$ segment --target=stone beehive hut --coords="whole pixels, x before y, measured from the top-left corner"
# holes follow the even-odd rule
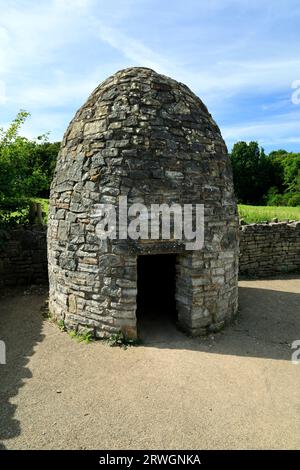
[[[137,335],[136,317],[138,293],[138,260],[151,255],[172,253],[175,264],[174,295],[178,324],[190,334],[201,334],[218,329],[231,319],[237,311],[238,225],[229,157],[219,129],[203,103],[186,86],[147,68],[130,68],[118,72],[103,82],[92,94],[76,114],[66,131],[58,159],[51,191],[48,234],[48,252],[50,287],[49,311],[57,319],[63,319],[67,329],[91,329],[96,337],[106,337],[121,330],[131,338]],[[130,239],[100,240],[97,234],[96,206],[100,203],[118,204],[118,196],[127,196],[129,205],[136,202],[142,203],[149,207],[152,203],[204,204],[204,247],[199,250],[187,250],[183,240],[134,240]]]

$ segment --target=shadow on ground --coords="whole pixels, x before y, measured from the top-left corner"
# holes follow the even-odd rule
[[[140,318],[139,333],[144,345],[153,347],[173,349],[184,349],[211,352],[215,354],[256,357],[284,360],[291,360],[291,344],[295,339],[300,339],[300,278],[298,279],[299,293],[274,290],[264,287],[252,287],[256,284],[264,281],[249,281],[253,286],[239,288],[239,313],[236,322],[229,326],[223,331],[205,338],[189,338],[182,333],[178,331],[168,316],[147,315],[144,319]]]
[[[269,281],[241,281],[240,286],[240,310],[237,322],[227,328],[221,333],[205,338],[190,338],[178,331],[172,322],[163,316],[151,315],[146,318],[141,315],[139,319],[139,331],[147,352],[143,348],[134,350],[125,357],[126,351],[94,347],[87,351],[83,359],[77,344],[65,340],[67,335],[49,337],[48,345],[43,352],[37,347],[44,337],[42,332],[43,318],[40,310],[46,296],[41,294],[22,295],[18,292],[0,300],[0,338],[6,342],[7,352],[7,365],[0,365],[0,442],[0,449],[5,449],[4,440],[9,447],[9,441],[21,435],[21,426],[16,416],[17,402],[26,409],[28,401],[28,391],[22,388],[30,378],[35,384],[35,400],[40,400],[39,375],[44,387],[55,380],[57,368],[54,360],[51,371],[47,377],[48,361],[45,366],[45,354],[58,354],[58,358],[73,351],[74,355],[71,371],[76,371],[81,360],[81,369],[85,370],[86,361],[93,360],[95,364],[105,360],[108,366],[102,364],[103,371],[98,370],[102,383],[115,367],[115,360],[118,364],[124,360],[132,361],[130,367],[139,373],[138,361],[150,360],[149,364],[156,358],[155,349],[178,350],[212,353],[212,362],[214,354],[290,361],[291,357],[291,343],[300,337],[300,278],[293,277],[281,280]],[[38,417],[42,408],[35,410],[28,409],[26,434],[36,439],[35,431],[30,428],[31,424],[39,421]],[[174,355],[161,354],[159,359],[167,364],[174,359]],[[37,348],[40,354],[39,360],[32,363],[29,370],[29,361]],[[105,389],[100,388],[97,393],[104,393],[102,413],[109,399],[105,395]],[[43,365],[44,369],[38,370],[35,378],[34,363]],[[188,355],[188,360],[201,361],[201,353],[197,357]],[[177,354],[175,360],[183,360],[182,367],[185,368],[182,354]],[[95,395],[91,394],[91,405],[95,405]],[[57,351],[57,338],[59,338],[61,350]],[[113,411],[116,405],[114,401],[111,405]],[[49,416],[53,413],[50,403]],[[27,442],[21,440],[27,449]],[[44,332],[48,331],[45,324]],[[171,381],[176,379],[171,375]],[[29,445],[35,446],[35,441]],[[72,414],[72,408],[68,411]]]
[[[2,441],[17,437],[21,432],[20,422],[15,417],[16,405],[11,403],[11,399],[17,395],[26,382],[26,380],[31,378],[32,374],[26,366],[30,358],[34,353],[34,349],[37,344],[43,340],[43,336],[41,332],[43,319],[40,309],[44,301],[44,296],[38,295],[20,295],[20,291],[12,291],[10,294],[0,300],[0,339],[4,341],[6,345],[6,365],[0,365],[0,449],[6,449]]]

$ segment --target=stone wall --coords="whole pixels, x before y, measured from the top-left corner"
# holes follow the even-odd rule
[[[255,224],[245,225],[240,227],[240,252],[239,269],[240,275],[247,275],[259,277],[265,277],[280,273],[300,271],[300,222],[289,223],[281,222],[283,223]]]
[[[46,227],[40,227],[36,226],[28,227],[19,227],[12,229],[0,230],[0,289],[8,287],[13,287],[19,285],[37,284],[47,282],[47,258],[46,235]]]
[[[300,222],[294,223],[253,224],[240,226],[240,274],[260,277],[287,272],[300,272]],[[20,228],[11,230],[1,231],[0,238],[0,289],[6,287],[12,287],[16,285],[24,285],[32,283],[41,283],[47,281],[46,229],[40,227]]]

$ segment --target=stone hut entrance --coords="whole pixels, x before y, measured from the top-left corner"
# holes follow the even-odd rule
[[[98,338],[104,338],[121,331],[131,339],[137,336],[137,324],[147,309],[146,299],[156,302],[147,289],[152,282],[162,280],[156,287],[160,301],[155,308],[159,311],[164,301],[168,300],[167,309],[173,310],[175,300],[179,326],[192,335],[199,335],[222,328],[237,312],[238,240],[238,220],[230,162],[227,150],[219,129],[202,101],[184,85],[146,68],[130,68],[117,73],[100,84],[76,114],[66,131],[58,158],[51,189],[48,225],[48,256],[50,291],[49,308],[54,318],[63,320],[66,328],[78,331],[88,330]],[[204,206],[204,245],[194,250],[187,243],[188,237],[184,233],[182,239],[171,236],[154,239],[120,236],[120,226],[115,237],[100,238],[98,229],[103,217],[98,205],[116,208],[125,197],[128,207],[141,204],[148,209],[151,205]],[[193,214],[189,225],[194,226],[197,219]],[[176,281],[174,286],[174,256],[176,260]]]
[[[153,255],[146,255],[138,256],[137,261],[137,318],[138,336],[143,337],[149,328],[162,328],[166,325],[177,322],[177,315],[175,294],[176,288],[176,254],[155,254]]]

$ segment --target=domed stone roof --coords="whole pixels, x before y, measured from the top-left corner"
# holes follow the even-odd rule
[[[136,258],[139,253],[164,252],[183,253],[183,243],[172,240],[143,243],[139,240],[98,241],[94,213],[98,203],[117,204],[119,196],[127,196],[128,204],[141,203],[147,206],[155,203],[204,204],[205,218],[205,242],[202,252],[186,254],[182,266],[191,264],[197,257],[200,268],[186,274],[192,279],[199,278],[198,292],[203,291],[205,283],[211,287],[211,308],[197,306],[199,322],[188,317],[186,306],[178,305],[186,329],[195,332],[225,321],[236,311],[237,241],[237,217],[230,163],[226,147],[218,128],[202,101],[185,85],[150,69],[137,67],[119,71],[99,85],[76,114],[65,133],[58,159],[51,190],[48,239],[50,291],[50,306],[54,317],[63,319],[70,328],[89,327],[100,337],[122,329],[128,331],[135,327]],[[123,294],[128,295],[131,288],[133,297],[124,301]],[[188,309],[193,310],[193,299]],[[222,315],[218,303],[222,306]]]

